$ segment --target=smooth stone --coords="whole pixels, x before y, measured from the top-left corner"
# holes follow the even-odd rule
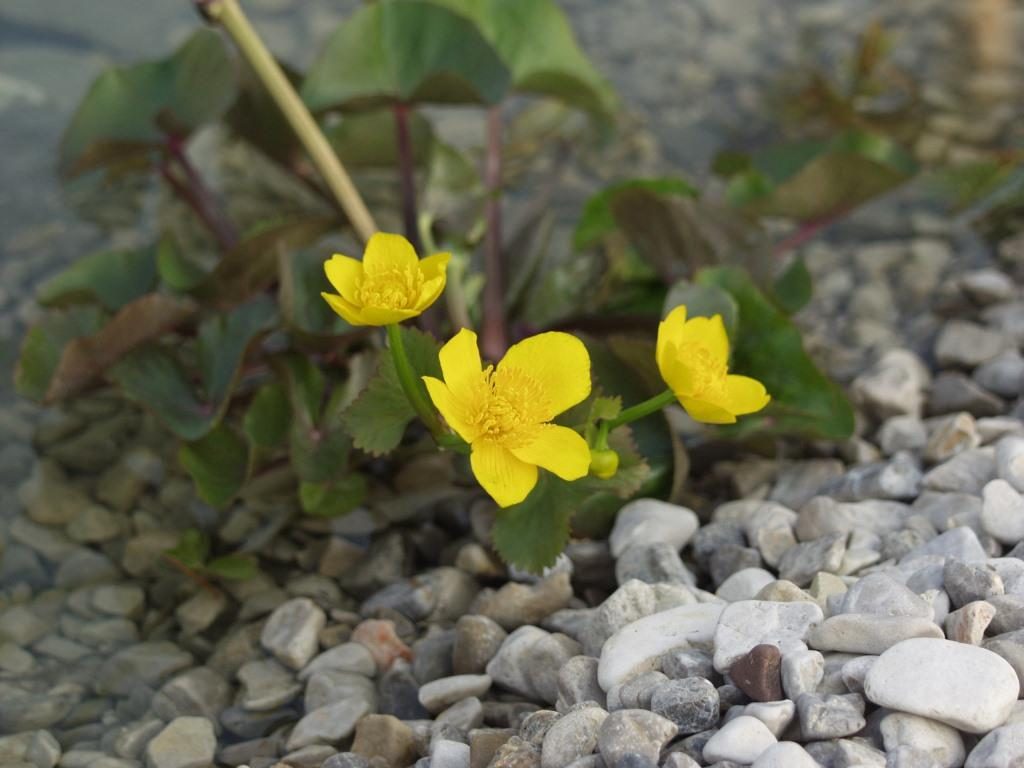
[[[912,638],[943,638],[942,629],[929,618],[910,616],[881,616],[873,614],[861,614],[845,613],[828,618],[812,629],[807,638],[808,645],[816,650],[864,654],[879,654],[900,642]]]
[[[911,452],[898,452],[888,460],[852,467],[838,480],[824,490],[837,501],[852,502],[874,499],[882,499],[895,500],[912,498],[917,495],[922,473],[917,459]]]
[[[728,577],[718,588],[714,594],[727,602],[734,602],[742,600],[752,600],[767,585],[775,581],[775,576],[770,572],[761,568],[748,568],[737,572]]]
[[[630,754],[642,755],[652,761],[656,761],[664,745],[678,733],[674,723],[652,712],[639,709],[627,709],[612,713],[605,719],[600,727],[598,737],[598,751],[607,764],[617,765],[624,756]]]
[[[837,695],[804,693],[798,698],[796,703],[802,734],[805,740],[821,740],[850,736],[862,730],[867,723],[864,717],[865,705],[863,697],[856,693]]]
[[[882,653],[869,672],[865,681],[865,694],[869,700],[880,706],[938,720],[968,733],[985,733],[1006,721],[1020,692],[1020,685],[1013,667],[997,654],[983,649],[946,640],[926,638],[914,638],[899,643]]]
[[[987,482],[982,491],[982,506],[980,518],[982,529],[1002,544],[1013,546],[1024,539],[1024,496],[1005,480],[997,479]]]
[[[963,764],[966,753],[963,737],[955,728],[928,718],[901,712],[892,712],[885,715],[879,723],[879,730],[886,750],[891,751],[900,746],[909,746],[926,753],[939,768],[958,768]]]
[[[202,717],[180,717],[174,719],[157,735],[148,744],[145,751],[148,768],[207,768],[213,764],[217,743],[212,722]]]
[[[935,355],[940,365],[949,367],[956,366],[973,368],[995,357],[1007,348],[1007,339],[1001,334],[979,325],[961,320],[952,320],[946,323],[935,344]]]
[[[960,412],[933,420],[929,420],[930,432],[923,454],[925,460],[932,463],[939,463],[948,459],[962,451],[978,447],[981,442],[974,417],[969,412]]]
[[[596,608],[590,615],[582,641],[585,653],[594,656],[599,656],[604,643],[619,630],[633,622],[657,612],[657,597],[653,586],[645,582],[634,579],[623,583]]]
[[[902,616],[928,618],[932,617],[931,607],[912,590],[886,573],[871,573],[857,580],[842,597],[841,613],[872,614],[886,616]]]
[[[1000,595],[1005,592],[1005,587],[1002,579],[994,568],[986,564],[978,563],[966,563],[950,556],[945,563],[943,573],[943,584],[953,606],[960,607],[970,602]]]
[[[654,692],[664,683],[669,682],[667,677],[662,673],[655,670],[648,670],[630,678],[621,684],[613,687],[607,693],[608,711],[616,711],[626,709],[652,709],[651,704]]]
[[[91,601],[92,606],[101,612],[115,616],[136,617],[140,615],[145,605],[145,593],[140,586],[132,584],[99,585],[92,590]]]
[[[195,716],[204,717],[215,723],[220,713],[231,704],[232,686],[224,677],[210,667],[197,667],[176,676],[163,685],[153,698],[151,704],[152,712],[168,722],[177,717],[186,716]]]
[[[527,661],[530,649],[539,640],[548,636],[546,631],[531,625],[523,625],[508,635],[495,655],[486,667],[486,673],[498,686],[531,698],[534,693],[528,676]]]
[[[566,607],[573,596],[570,574],[560,570],[533,584],[525,584],[514,582],[507,583],[497,590],[484,589],[478,594],[470,608],[468,613],[486,615],[507,630],[512,630],[521,626],[538,624],[551,614]]]
[[[996,474],[1000,478],[1005,480],[1019,492],[1024,493],[1024,437],[1011,436],[1001,438],[996,446],[995,455]]]
[[[749,652],[754,646],[766,643],[776,645],[784,655],[790,651],[806,649],[805,638],[812,627],[823,620],[822,610],[817,604],[804,602],[774,603],[762,601],[740,601],[729,605],[723,610],[714,633],[714,667],[721,672],[726,671],[742,656]]]
[[[558,671],[557,689],[558,699],[570,706],[590,701],[603,707],[606,703],[605,694],[598,681],[598,671],[599,659],[589,656],[579,655],[569,659]]]
[[[260,659],[246,663],[237,671],[237,677],[242,686],[239,702],[242,707],[249,711],[259,712],[272,710],[289,702],[301,692],[303,686],[295,680],[292,672],[274,659]]]
[[[699,521],[695,513],[687,508],[655,499],[644,498],[634,500],[623,506],[616,517],[615,523],[608,539],[612,555],[617,558],[630,546],[646,546],[662,543],[667,543],[677,550],[682,549],[699,527]]]
[[[650,710],[675,723],[681,735],[696,733],[714,727],[718,721],[720,712],[720,699],[718,691],[713,684],[704,678],[692,677],[682,679],[665,681],[657,685],[650,700]]]
[[[1013,723],[995,729],[982,738],[971,751],[966,761],[965,768],[1007,768],[1024,764],[1024,723]]]
[[[981,645],[984,639],[985,631],[996,614],[996,608],[992,603],[985,601],[973,601],[948,614],[945,623],[947,639],[972,645]]]
[[[581,706],[568,712],[548,729],[543,738],[541,754],[541,768],[562,768],[577,759],[591,754],[597,746],[600,729],[609,714],[599,706]]]
[[[901,564],[911,562],[918,558],[933,555],[957,559],[967,563],[985,561],[989,556],[981,544],[976,533],[970,527],[962,526],[951,529],[928,541],[905,555],[901,560]]]
[[[358,721],[369,712],[369,705],[364,699],[348,699],[315,710],[306,714],[295,726],[288,738],[285,746],[287,750],[292,751],[309,745],[323,742],[336,743],[352,734]]]
[[[192,665],[193,657],[172,643],[164,641],[151,641],[130,646],[116,652],[103,663],[95,676],[97,692],[125,696],[129,695],[142,684],[155,687],[162,681],[175,673]]]
[[[742,713],[756,718],[762,721],[777,738],[781,737],[795,717],[796,707],[793,701],[786,699],[778,701],[766,702],[753,702],[743,707]]]
[[[995,596],[987,602],[996,609],[990,625],[992,634],[997,635],[1010,632],[1024,628],[1024,597],[1012,595]]]
[[[606,641],[601,652],[598,670],[598,680],[605,691],[638,673],[655,668],[664,653],[679,646],[709,644],[714,636],[725,606],[715,603],[691,604],[653,614],[624,626]],[[752,641],[750,648],[758,643]]]
[[[790,581],[782,580],[774,580],[762,588],[752,599],[761,601],[776,602],[793,602],[797,601],[816,602],[810,593],[798,587]]]
[[[455,625],[455,635],[452,651],[452,669],[455,674],[482,674],[487,664],[495,655],[508,634],[499,624],[486,616],[476,615],[467,615],[459,618]]]
[[[752,764],[750,768],[821,768],[820,764],[810,756],[804,748],[795,742],[784,741],[773,745],[764,750]]]
[[[749,765],[755,762],[764,751],[777,743],[777,739],[762,721],[750,716],[742,715],[728,722],[709,739],[703,748],[703,759],[710,764],[717,761],[731,761],[744,765]]]
[[[429,764],[430,768],[470,768],[471,753],[469,745],[452,739],[439,739],[432,744]]]
[[[318,634],[326,623],[326,616],[323,610],[308,598],[292,598],[275,609],[267,620],[261,635],[261,644],[281,662],[292,669],[300,670],[313,658],[318,648]]]
[[[855,502],[839,502],[827,496],[815,496],[800,508],[796,525],[796,535],[802,541],[810,541],[832,533],[850,533],[856,530],[866,530],[880,535],[901,530],[908,512],[908,506],[902,502],[887,500],[870,500]]]
[[[304,694],[304,707],[307,712],[345,699],[356,698],[366,699],[372,709],[376,707],[377,699],[377,692],[372,680],[357,674],[329,670],[312,675],[307,681]]]
[[[664,583],[695,586],[696,579],[683,562],[679,552],[673,545],[666,542],[659,542],[654,544],[630,546],[622,552],[615,565],[616,581],[621,584],[633,579],[654,585]]]
[[[823,655],[818,651],[803,649],[796,649],[783,654],[781,668],[781,673],[783,689],[787,697],[795,702],[802,693],[815,693],[824,678],[825,664]]]
[[[890,456],[900,451],[911,451],[921,449],[927,443],[927,433],[924,423],[916,416],[902,415],[890,417],[883,422],[876,434],[878,444],[884,454]]]
[[[346,672],[358,674],[368,677],[373,677],[376,672],[377,668],[372,656],[368,649],[360,643],[349,642],[337,645],[319,654],[300,670],[297,676],[299,680],[305,680],[315,674],[327,671]]]
[[[851,384],[851,392],[854,399],[880,418],[898,415],[920,415],[924,400],[923,391],[931,379],[928,367],[915,353],[904,349],[894,349],[889,351],[867,371],[857,376]]]
[[[946,492],[962,492],[976,495],[980,494],[985,484],[996,476],[996,462],[995,451],[990,447],[981,447],[963,451],[929,470],[921,479],[923,489]]]
[[[729,676],[733,683],[755,702],[777,701],[783,698],[781,678],[781,653],[778,647],[768,644],[762,644],[756,646],[729,667]]]
[[[518,736],[514,735],[498,748],[487,768],[539,768],[541,759],[541,751],[539,747],[531,744]]]
[[[458,675],[432,681],[421,686],[419,690],[419,701],[430,712],[434,714],[440,712],[453,704],[466,698],[483,696],[491,687],[492,681],[488,675]]]
[[[985,389],[963,373],[956,371],[944,371],[937,376],[932,385],[926,410],[935,415],[950,414],[957,412],[967,412],[978,418],[997,416],[1005,412],[1005,405],[1001,399]]]
[[[710,679],[715,673],[712,661],[712,656],[708,651],[684,647],[667,651],[660,660],[659,668],[669,679],[683,679],[689,677],[701,677]]]

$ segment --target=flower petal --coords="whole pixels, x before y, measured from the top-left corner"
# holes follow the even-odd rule
[[[689,343],[698,344],[708,350],[714,361],[723,365],[727,364],[729,356],[729,342],[721,315],[717,314],[709,318],[705,317],[695,317],[687,321],[679,333],[678,342],[680,346]]]
[[[579,339],[569,334],[560,332],[546,332],[528,338],[512,346],[498,365],[498,369],[518,368],[539,383],[546,400],[537,411],[540,421],[547,421],[583,400],[591,393],[590,357],[587,349]]]
[[[476,335],[473,331],[463,328],[441,348],[439,355],[440,364],[445,382],[455,397],[464,400],[472,396],[477,384],[481,381],[482,365]]]
[[[478,436],[477,432],[467,420],[464,415],[464,404],[458,401],[444,382],[433,377],[423,376],[422,378],[432,402],[449,426],[464,440],[471,443]]]
[[[591,457],[589,448],[585,439],[575,431],[567,427],[545,423],[536,428],[536,436],[524,447],[510,449],[514,456],[522,461],[539,466],[553,473],[562,479],[572,481],[580,478],[588,474]]]
[[[728,410],[737,415],[753,413],[765,407],[771,399],[762,383],[750,377],[729,374],[726,378],[725,388],[726,392],[724,405]]]
[[[362,262],[364,267],[368,271],[381,271],[389,269],[413,269],[417,267],[418,260],[414,249],[407,239],[400,235],[378,232],[371,236],[366,246]]]
[[[362,308],[355,305],[338,295],[322,292],[322,296],[334,311],[350,324],[358,326],[365,325],[374,325],[375,323],[369,322],[364,316]]]
[[[444,289],[445,285],[445,279],[443,275],[440,277],[435,277],[425,282],[421,289],[415,304],[416,309],[421,312],[430,307],[439,296]]]
[[[429,281],[440,276],[443,280],[446,276],[446,269],[451,257],[450,252],[441,252],[426,257],[419,262],[419,267],[425,281]]]
[[[685,304],[674,308],[659,324],[656,346],[656,360],[662,376],[667,380],[666,371],[670,362],[674,359],[672,349],[678,347],[681,337],[683,327],[686,321],[687,311]]]
[[[331,259],[325,261],[324,266],[325,273],[330,283],[340,295],[352,304],[358,304],[358,290],[362,280],[363,272],[363,264],[357,260],[340,254],[334,254]]]
[[[538,475],[537,466],[521,461],[505,448],[490,441],[478,441],[472,445],[470,461],[473,473],[484,490],[503,508],[524,501],[536,484]]]
[[[695,376],[695,370],[674,342],[670,342],[663,347],[661,351],[662,356],[658,361],[659,371],[662,378],[672,391],[680,398],[687,396],[693,392]]]
[[[419,310],[411,309],[392,309],[380,307],[363,307],[360,313],[363,320],[362,325],[382,326],[401,322],[420,314]]]
[[[691,398],[680,398],[680,402],[691,418],[699,422],[715,424],[728,424],[736,422],[736,416],[721,405]]]

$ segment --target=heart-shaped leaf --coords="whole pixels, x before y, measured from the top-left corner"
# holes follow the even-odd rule
[[[98,302],[107,310],[116,311],[132,300],[140,297],[152,288],[157,274],[154,248],[143,248],[130,251],[104,251],[85,256],[42,284],[37,291],[37,301],[45,306],[61,306],[74,303]]]
[[[245,440],[233,429],[221,423],[199,440],[182,444],[179,450],[179,461],[195,482],[200,497],[212,506],[223,507],[240,491],[249,473],[249,447]]]
[[[613,211],[613,203],[617,196],[629,190],[643,190],[661,196],[697,197],[698,191],[690,184],[681,178],[666,177],[662,178],[638,178],[615,183],[589,198],[585,205],[573,237],[574,246],[578,249],[585,249],[597,244],[605,236],[619,227]]]

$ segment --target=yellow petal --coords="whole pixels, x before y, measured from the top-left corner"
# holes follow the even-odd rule
[[[560,332],[546,332],[526,339],[512,346],[498,365],[498,370],[516,368],[533,378],[540,386],[545,399],[536,412],[540,421],[547,421],[585,399],[591,392],[590,358],[585,346],[579,339],[569,334]]]
[[[455,397],[461,399],[468,399],[475,389],[481,378],[482,366],[476,335],[473,331],[463,328],[441,348],[439,355],[440,364],[445,382]]]
[[[715,315],[711,318],[703,317],[695,317],[685,323],[681,330],[678,343],[681,347],[689,343],[697,344],[708,350],[714,362],[724,365],[728,362],[729,352],[729,342],[721,315]]]
[[[503,508],[524,501],[536,484],[538,473],[536,466],[521,461],[505,448],[490,441],[478,441],[472,445],[470,461],[473,473],[484,490]]]
[[[699,422],[715,424],[728,424],[737,422],[735,415],[720,405],[701,400],[680,397],[680,402],[691,418]]]
[[[589,447],[583,437],[570,428],[551,424],[544,424],[536,428],[536,436],[524,447],[510,449],[514,456],[522,461],[539,466],[550,471],[564,480],[575,480],[587,475],[591,459]]]
[[[392,309],[380,307],[363,307],[360,313],[364,325],[381,326],[398,323],[421,314],[418,310],[412,309]]]
[[[334,254],[331,259],[327,260],[324,264],[325,273],[330,283],[340,295],[352,304],[358,304],[358,290],[362,280],[363,266],[358,260],[339,254]]]
[[[770,397],[762,383],[750,377],[729,374],[726,378],[725,388],[726,392],[724,405],[728,410],[737,415],[753,413],[762,409],[769,403]]]
[[[478,436],[476,431],[463,415],[464,409],[463,404],[456,399],[449,388],[440,380],[433,377],[422,377],[432,402],[449,426],[464,440],[471,443]]]
[[[442,252],[426,257],[419,262],[419,267],[425,281],[429,281],[438,277],[445,278],[447,266],[451,258],[451,254],[447,252]]]
[[[368,271],[381,271],[391,269],[412,269],[416,268],[418,261],[415,251],[409,241],[400,235],[378,232],[373,235],[367,243],[363,258],[363,266]]]
[[[692,393],[694,385],[695,371],[674,342],[670,342],[660,350],[661,356],[658,360],[659,371],[663,379],[672,391],[679,397],[687,396]]]
[[[421,312],[430,307],[439,296],[445,287],[445,278],[443,276],[430,279],[422,287],[418,298],[415,305],[416,309]]]
[[[328,303],[332,309],[351,325],[373,325],[376,323],[368,322],[363,315],[363,309],[354,305],[338,295],[322,292],[321,295]]]
[[[663,378],[667,380],[666,369],[672,359],[672,349],[678,347],[686,320],[687,310],[685,305],[681,305],[674,308],[659,325],[656,346],[656,360]]]

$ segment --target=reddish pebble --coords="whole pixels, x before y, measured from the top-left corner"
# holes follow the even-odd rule
[[[781,653],[775,645],[762,644],[756,646],[732,665],[729,670],[729,676],[735,685],[750,697],[753,701],[760,702],[777,701],[783,698],[781,679]]]
[[[356,626],[351,635],[351,640],[361,644],[368,649],[378,668],[382,672],[387,671],[395,660],[399,658],[411,661],[413,657],[412,651],[396,634],[394,622],[390,620],[368,619]]]

